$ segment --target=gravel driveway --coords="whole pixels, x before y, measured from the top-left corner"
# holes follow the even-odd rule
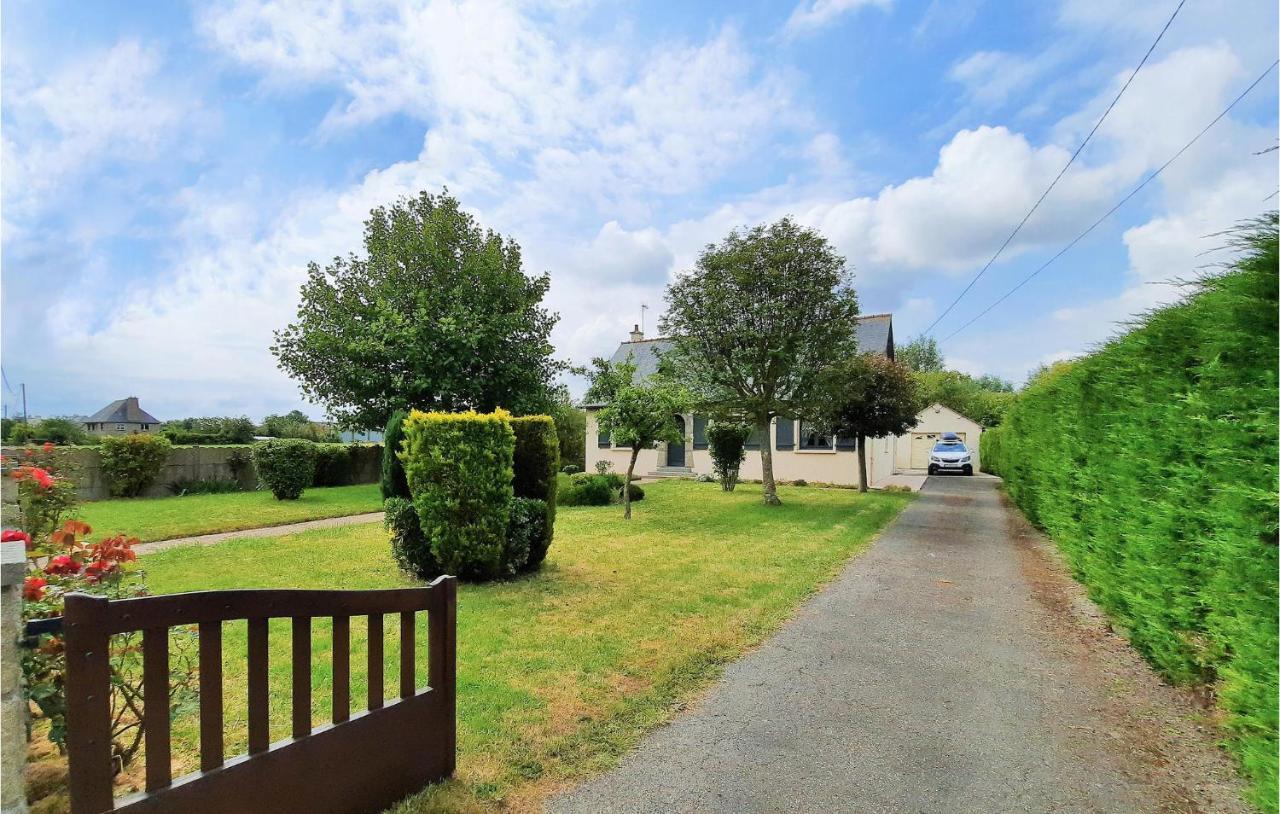
[[[1089,812],[1241,810],[1229,768],[1213,751],[1211,732],[1186,736],[1198,760],[1149,758],[1129,734],[1154,742],[1194,728],[1194,710],[1177,707],[1180,699],[1151,699],[1161,686],[1123,644],[1120,667],[1091,653],[1099,648],[1063,628],[1076,596],[1056,611],[1045,602],[1043,579],[1025,561],[1035,554],[1022,542],[993,478],[935,477],[874,545],[762,648],[735,664],[695,709],[654,733],[616,769],[550,801],[552,812]],[[1162,717],[1150,738],[1115,717],[1152,703]],[[1186,765],[1209,778],[1153,776],[1149,769],[1161,760]],[[1117,669],[1129,686],[1151,690],[1137,702],[1117,694]],[[1061,573],[1055,591],[1079,590]]]

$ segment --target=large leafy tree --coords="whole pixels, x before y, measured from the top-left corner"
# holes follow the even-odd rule
[[[719,244],[706,247],[692,270],[667,287],[667,310],[660,327],[674,338],[674,346],[663,358],[676,376],[691,389],[697,408],[721,415],[738,415],[749,421],[766,439],[761,448],[765,504],[778,504],[768,434],[771,421],[777,415],[798,416],[813,412],[823,371],[834,361],[856,353],[855,323],[859,308],[844,261],[822,235],[785,218],[771,225],[762,225],[745,232],[734,231]]]
[[[640,451],[652,447],[659,442],[684,443],[683,429],[675,421],[676,416],[688,408],[688,397],[683,388],[660,374],[636,381],[634,363],[630,360],[614,365],[603,359],[593,359],[594,373],[586,398],[590,402],[607,404],[596,414],[599,425],[608,431],[615,444],[628,447],[631,451],[622,491],[625,519],[631,519],[630,483]]]
[[[860,354],[840,361],[828,370],[826,381],[826,400],[822,418],[838,435],[856,438],[859,475],[859,491],[867,492],[866,439],[903,434],[917,424],[917,415],[923,406],[916,378],[903,364],[875,354]]]
[[[481,227],[447,192],[437,195],[425,193],[374,209],[365,225],[364,256],[337,257],[326,267],[310,264],[295,322],[276,332],[272,349],[282,368],[300,383],[303,391],[343,424],[358,429],[382,428],[394,409],[409,407],[442,410],[506,408],[516,413],[544,412],[550,407],[550,384],[563,367],[553,359],[549,335],[558,318],[541,305],[550,283],[547,274],[531,278],[523,273],[519,245]]]

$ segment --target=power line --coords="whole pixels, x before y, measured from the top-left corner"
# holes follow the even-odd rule
[[[1149,58],[1182,8],[1186,0],[1181,0],[1140,61],[1096,123],[1071,156],[1068,161],[1013,230],[983,267],[969,282],[959,294],[921,335],[927,336],[973,287],[976,283],[990,268],[1036,211],[1093,137]]]
[[[1276,60],[1220,113],[1169,159],[1140,183],[1103,215],[1043,264],[1024,278],[1011,289],[955,331],[945,337],[942,341],[947,341],[964,330],[1004,301],[1073,247],[1119,209],[1182,155],[1223,118],[1280,64],[1280,60]]]

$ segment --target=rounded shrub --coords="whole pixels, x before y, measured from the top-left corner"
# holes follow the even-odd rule
[[[513,463],[515,438],[507,412],[499,410],[488,414],[411,412],[403,424],[404,434],[400,456],[423,534],[444,572],[468,579],[489,579],[500,574],[513,493]]]
[[[502,559],[501,572],[502,576],[512,576],[529,569],[528,562],[541,548],[540,555],[545,557],[544,540],[548,538],[547,531],[549,514],[547,502],[532,498],[515,497],[512,502],[505,546]]]
[[[384,501],[384,526],[390,531],[393,557],[401,568],[424,580],[430,580],[444,573],[432,551],[429,543],[422,531],[416,510],[410,500],[400,497],[390,497]]]
[[[395,410],[389,419],[384,432],[380,485],[383,500],[393,497],[411,498],[402,462],[399,456],[404,436],[403,424],[409,413],[404,410]]]
[[[572,477],[567,488],[559,492],[558,499],[560,504],[570,506],[593,506],[608,505],[620,487],[614,487],[606,476],[597,475],[588,473],[581,473]]]
[[[562,473],[572,475],[580,472],[583,470],[575,464],[566,464],[561,470]]]
[[[168,460],[172,447],[168,439],[158,435],[135,434],[124,436],[108,436],[103,438],[99,450],[102,473],[113,496],[135,497],[141,494],[160,474]]]
[[[792,481],[791,485],[797,487],[806,487],[809,485],[806,479],[795,479],[797,480]]]
[[[252,448],[253,463],[260,482],[279,500],[289,500],[298,499],[306,488],[314,482],[315,470],[315,443],[302,439],[272,439],[256,443]]]
[[[639,501],[644,499],[645,493],[642,487],[635,483],[629,483],[630,499],[633,502]],[[621,496],[621,490],[619,490],[619,496]]]

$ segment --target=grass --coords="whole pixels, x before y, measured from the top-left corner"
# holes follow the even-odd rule
[[[555,542],[542,572],[513,582],[460,586],[458,618],[459,764],[455,778],[399,803],[395,814],[535,809],[552,792],[614,765],[639,739],[720,674],[723,667],[777,629],[803,599],[836,575],[911,499],[911,495],[781,487],[782,507],[760,506],[760,486],[744,485],[727,495],[714,484],[663,482],[650,485],[630,524],[622,520],[619,506],[566,508],[559,511]],[[142,559],[150,587],[157,593],[248,587],[372,589],[414,584],[394,566],[382,526],[374,524],[267,539],[242,539],[214,546],[163,551]],[[289,620],[278,620],[271,629],[272,738],[287,738],[289,726]],[[331,684],[329,621],[317,619],[313,625],[314,721],[327,722]],[[244,681],[225,681],[228,755],[243,753],[246,743]],[[175,769],[191,770],[198,761],[194,713],[174,721]],[[225,674],[243,675],[246,626],[238,622],[224,626]],[[352,703],[364,697],[365,620],[352,619]],[[387,696],[395,694],[398,647],[395,620],[386,620]],[[141,775],[141,759],[129,771]]]
[[[143,542],[211,533],[233,531],[377,511],[381,510],[381,497],[378,483],[348,486],[307,489],[298,501],[278,501],[267,491],[190,495],[178,497],[119,499],[83,503],[76,514],[93,528],[95,540],[101,534],[123,533],[140,538]]]

